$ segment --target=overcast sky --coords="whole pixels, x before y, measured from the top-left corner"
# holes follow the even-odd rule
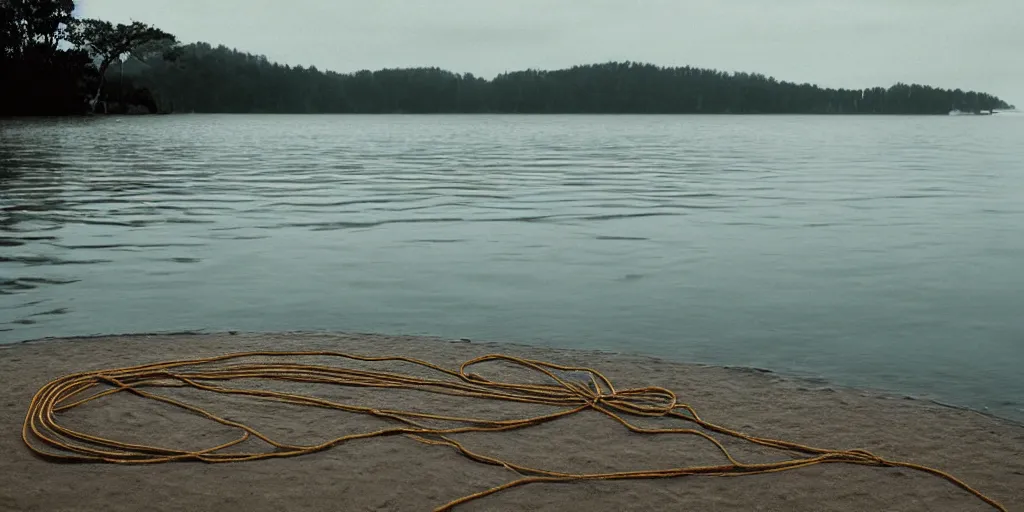
[[[343,72],[388,67],[432,66],[489,77],[501,72],[529,68],[549,69],[613,60],[645,61],[661,65],[689,65],[727,70],[759,72],[787,80],[845,87],[887,86],[900,81],[987,91],[1019,105],[1024,103],[1024,0],[374,0],[78,0],[80,15],[120,22],[136,20],[154,24],[187,42],[205,41],[267,56],[270,60]]]

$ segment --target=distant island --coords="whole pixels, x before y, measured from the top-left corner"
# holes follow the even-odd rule
[[[367,114],[404,113],[639,114],[916,114],[981,113],[1015,108],[1004,101],[986,93],[903,84],[865,89],[835,89],[783,81],[757,73],[735,73],[688,67],[670,68],[635,62],[611,62],[551,71],[531,70],[504,73],[490,80],[433,68],[391,69],[345,74],[270,62],[264,57],[204,43],[180,45],[172,35],[142,23],[115,25],[104,21],[75,19],[72,0],[34,0],[30,2],[0,1],[0,68],[9,79],[0,80],[0,115],[71,115],[95,112],[124,113],[188,112],[205,113],[344,113]]]

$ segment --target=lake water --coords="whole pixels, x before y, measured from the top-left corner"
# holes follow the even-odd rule
[[[841,385],[865,386],[930,397],[1024,420],[1024,114],[989,117],[485,116],[192,116],[0,121],[0,341],[9,342],[51,336],[186,330],[328,330],[422,334],[645,353],[686,361],[763,367],[795,375],[819,376]]]

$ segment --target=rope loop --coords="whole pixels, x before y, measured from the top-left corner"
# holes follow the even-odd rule
[[[514,487],[531,483],[662,478],[699,475],[732,476],[781,472],[823,463],[844,463],[883,467],[899,467],[928,473],[946,480],[1002,512],[1005,507],[959,479],[941,470],[906,462],[888,460],[864,450],[834,450],[748,435],[701,419],[691,406],[679,402],[675,392],[658,386],[617,390],[609,379],[596,370],[498,354],[485,355],[462,363],[456,371],[422,360],[401,356],[371,357],[335,352],[281,352],[261,351],[77,373],[53,379],[36,393],[28,408],[22,430],[22,441],[37,455],[50,461],[137,464],[195,461],[210,463],[241,462],[309,454],[361,439],[400,434],[425,444],[451,447],[472,461],[506,468],[520,476],[516,480],[454,500],[435,509],[439,512]],[[527,428],[587,411],[598,412],[634,433],[649,435],[694,435],[709,441],[721,452],[727,464],[602,473],[568,473],[532,467],[469,450],[452,436],[472,432],[499,432]],[[63,412],[124,392],[175,407],[239,431],[235,440],[198,450],[123,442],[72,429],[60,423]],[[363,414],[389,420],[396,424],[393,428],[344,436],[318,444],[293,445],[277,441],[242,423],[159,393],[160,389],[184,387],[206,392]],[[453,416],[444,414],[372,408],[295,393],[274,391],[264,384],[256,388],[236,387],[255,379],[267,384],[277,381],[368,387],[386,390],[408,389],[461,397],[552,406],[556,412],[508,420]],[[425,377],[331,365],[298,362],[304,356],[366,362],[396,362],[412,364],[431,371],[435,376]],[[734,458],[715,434],[782,451],[789,458],[771,463],[743,463]],[[534,372],[543,383],[494,381],[469,369],[486,363],[504,363]],[[664,428],[647,428],[629,420],[640,417],[663,418]],[[240,445],[255,437],[270,447],[261,451],[239,451]],[[455,426],[437,427],[425,422],[442,422]]]

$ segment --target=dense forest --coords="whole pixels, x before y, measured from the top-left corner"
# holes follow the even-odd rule
[[[103,21],[74,19],[72,0],[0,0],[0,64],[4,77],[0,100],[0,114],[66,114],[96,111],[126,111],[143,107],[145,111],[223,113],[710,113],[747,114],[945,114],[954,109],[971,112],[1013,108],[993,95],[905,84],[867,89],[833,89],[781,81],[760,74],[734,73],[688,67],[670,68],[631,62],[595,64],[554,71],[529,70],[502,74],[491,80],[434,68],[392,69],[345,74],[274,63],[263,57],[203,43],[178,45],[172,35],[140,23],[116,26]]]
[[[760,74],[732,73],[687,67],[669,68],[630,62],[589,65],[554,71],[524,71],[502,74],[491,80],[434,68],[396,69],[343,74],[271,63],[264,57],[200,43],[183,47],[174,63],[155,57],[131,66],[136,82],[152,89],[162,106],[179,111],[212,112],[323,113],[468,113],[491,112],[524,113],[727,113],[744,114],[807,113],[945,114],[954,109],[969,111],[1010,108],[1004,101],[987,94],[904,84],[861,90],[833,89],[781,81]]]

